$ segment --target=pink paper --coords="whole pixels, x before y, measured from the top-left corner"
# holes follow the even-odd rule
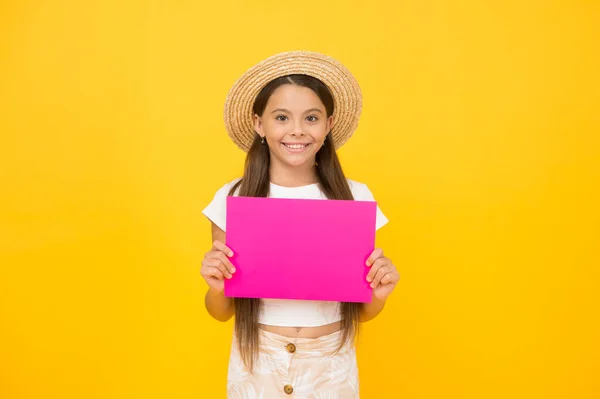
[[[233,297],[291,299],[356,302],[371,302],[372,291],[366,279],[369,268],[364,264],[374,249],[376,224],[376,201],[355,201],[235,197],[229,196],[227,200],[226,231],[227,246],[235,253],[231,260],[237,271],[230,280],[225,279],[225,296]]]

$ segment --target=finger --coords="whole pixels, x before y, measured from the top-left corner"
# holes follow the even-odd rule
[[[376,288],[379,284],[383,277],[389,273],[390,272],[389,267],[385,266],[382,266],[378,271],[375,276],[371,285],[372,288]]]
[[[222,242],[218,240],[215,240],[213,243],[213,248],[224,253],[229,257],[233,256],[233,251]]]
[[[216,259],[220,261],[225,267],[229,273],[233,274],[234,273],[236,269],[235,268],[229,259],[222,251],[218,250],[216,251],[211,251],[206,255],[208,259]]]
[[[367,266],[372,266],[377,259],[381,257],[383,257],[383,253],[382,249],[376,248],[378,249],[375,249],[367,260],[366,263]]]
[[[392,271],[383,276],[380,282],[381,285],[392,284],[394,284],[398,282],[400,278],[399,273],[396,271]]]
[[[384,275],[381,280],[380,283],[381,285],[385,285],[391,283],[392,281],[392,273],[387,273],[389,274]]]
[[[235,272],[235,268],[227,256],[223,252],[219,251],[218,253],[218,257],[226,268],[228,272],[232,274]]]
[[[381,267],[386,265],[386,259],[384,258],[380,258],[376,260],[375,261],[371,267],[368,274],[367,275],[367,280],[368,282],[372,282],[375,277],[376,273],[378,272]]]
[[[204,272],[204,276],[208,278],[215,278],[222,281],[224,276],[221,270],[215,267],[210,266],[206,268]]]
[[[207,267],[211,268],[215,268],[219,270],[226,278],[230,279],[232,276],[227,270],[226,268],[219,259],[209,258],[210,259],[207,259],[203,262]]]
[[[382,277],[381,281],[380,282],[381,285],[391,284],[395,284],[399,282],[400,278],[400,274],[399,273],[391,263],[388,267],[390,271]]]

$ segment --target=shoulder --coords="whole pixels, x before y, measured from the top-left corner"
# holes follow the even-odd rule
[[[352,193],[355,200],[373,200],[374,196],[368,186],[364,183],[351,179],[347,179],[350,188]]]
[[[237,178],[232,180],[228,182],[227,182],[218,188],[215,194],[216,199],[217,198],[224,198],[228,196],[231,189],[241,180],[241,176]],[[234,194],[235,196],[239,190],[239,185]]]
[[[241,178],[237,178],[219,187],[214,195],[212,200],[204,209],[202,213],[212,221],[217,226],[224,231],[226,231],[226,208],[227,198],[231,190],[234,186]],[[236,191],[235,196],[239,190],[237,188]]]
[[[377,202],[373,194],[369,188],[365,183],[358,182],[354,180],[347,179],[349,185],[355,201],[372,201]],[[382,211],[378,203],[377,207],[376,220],[376,231],[385,225],[390,221]]]

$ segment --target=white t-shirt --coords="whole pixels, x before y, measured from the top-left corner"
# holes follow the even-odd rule
[[[270,299],[262,299],[258,323],[275,326],[314,327],[333,323],[341,320],[341,313],[337,302],[298,300]],[[230,190],[239,179],[237,179],[224,185],[217,191],[209,205],[203,210],[203,214],[224,231],[226,231],[226,199]],[[328,199],[316,183],[299,187],[285,187],[270,183],[270,197],[275,198],[310,199]],[[375,201],[374,196],[366,185],[352,180],[348,179],[349,186],[355,200],[364,201]],[[377,205],[376,224],[376,229],[380,229],[389,221]],[[239,186],[234,195],[238,196]]]

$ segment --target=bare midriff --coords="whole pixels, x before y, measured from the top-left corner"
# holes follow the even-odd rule
[[[263,324],[259,324],[259,328],[263,330],[287,337],[294,338],[296,337],[301,338],[317,338],[337,332],[341,329],[341,321],[329,324],[315,327],[292,327],[272,326]]]

